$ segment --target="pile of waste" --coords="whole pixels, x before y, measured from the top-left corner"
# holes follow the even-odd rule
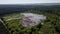
[[[27,26],[32,26],[37,25],[42,21],[40,20],[45,20],[46,18],[46,16],[37,14],[29,13],[20,13],[24,16],[20,18],[22,19],[20,21],[22,25],[26,27]]]

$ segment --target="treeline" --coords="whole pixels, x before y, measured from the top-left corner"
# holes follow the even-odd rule
[[[29,6],[29,5],[24,6],[23,4],[22,6],[20,5],[16,6],[11,6],[13,7],[9,6],[11,7],[7,6],[6,7],[2,6],[0,9],[0,15],[8,14],[11,13],[15,13],[24,12],[32,9],[33,10],[38,10],[43,12],[46,11],[46,12],[51,11],[49,12],[56,10],[54,9],[60,10],[59,6],[60,7],[59,5],[53,6],[49,6],[37,5],[36,6],[32,5]]]

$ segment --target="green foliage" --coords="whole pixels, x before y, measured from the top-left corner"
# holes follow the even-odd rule
[[[60,9],[59,11],[54,9],[55,10],[44,10],[46,11],[42,10],[38,11],[39,10],[29,10],[26,12],[33,13],[42,14],[46,16],[46,20],[41,22],[39,25],[37,25],[30,27],[24,27],[19,23],[19,19],[14,19],[7,21],[5,20],[12,18],[16,18],[20,17],[20,13],[16,14],[12,14],[3,16],[3,20],[4,20],[7,27],[12,34],[60,34],[59,30],[60,32]],[[43,22],[43,26],[42,24]],[[51,12],[50,13],[50,11],[51,11]]]

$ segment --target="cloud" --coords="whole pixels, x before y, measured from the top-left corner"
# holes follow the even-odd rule
[[[60,0],[0,0],[0,4],[23,4],[34,3],[60,3]]]

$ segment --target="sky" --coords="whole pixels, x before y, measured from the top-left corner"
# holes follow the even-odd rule
[[[28,4],[39,3],[60,3],[60,0],[0,0],[0,4]]]

